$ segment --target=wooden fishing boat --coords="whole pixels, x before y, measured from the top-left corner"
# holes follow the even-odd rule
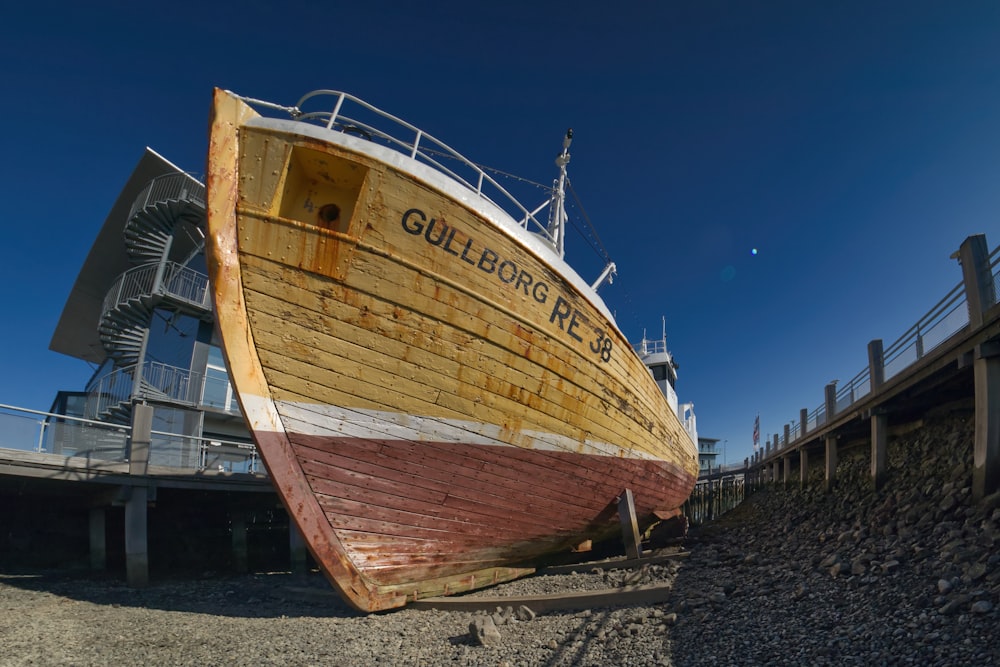
[[[614,270],[611,264],[594,284],[588,284],[563,260],[563,203],[571,134],[565,139],[546,221],[519,203],[485,172],[428,134],[347,94],[330,91],[313,92],[292,108],[215,91],[208,164],[208,252],[218,329],[234,389],[274,485],[320,567],[348,602],[364,612],[392,608],[423,597],[467,591],[528,574],[539,559],[620,532],[616,498],[630,488],[641,524],[677,511],[693,487],[697,472],[697,449],[650,373],[620,331],[596,289]],[[322,99],[329,104],[321,113],[302,110]]]

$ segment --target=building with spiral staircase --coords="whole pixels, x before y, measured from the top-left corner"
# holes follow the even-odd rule
[[[61,413],[103,422],[130,425],[135,404],[144,403],[153,407],[151,464],[248,472],[259,470],[253,447],[228,380],[223,356],[215,338],[212,306],[204,255],[205,185],[147,148],[106,220],[76,280],[51,341],[50,349],[90,362],[96,369],[84,392],[61,392],[54,407]]]

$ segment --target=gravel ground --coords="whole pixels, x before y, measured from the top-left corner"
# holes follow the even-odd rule
[[[299,577],[284,573],[153,582],[147,589],[132,590],[116,579],[67,574],[0,574],[0,665],[106,665],[115,663],[173,665],[678,665],[1000,665],[1000,550],[1000,495],[975,505],[970,501],[972,419],[954,415],[890,442],[890,480],[882,491],[872,492],[865,458],[847,458],[839,464],[837,492],[773,488],[758,493],[714,524],[694,529],[686,542],[690,555],[636,572],[613,570],[531,577],[492,589],[502,608],[504,596],[555,591],[593,590],[637,582],[671,584],[673,590],[667,603],[536,615],[512,608],[493,614],[408,609],[364,616],[344,605],[319,575]]]

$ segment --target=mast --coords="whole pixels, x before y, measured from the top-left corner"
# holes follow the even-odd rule
[[[563,258],[565,250],[565,228],[566,216],[564,203],[565,195],[565,187],[567,175],[567,166],[570,160],[569,147],[572,141],[572,128],[569,128],[564,138],[562,151],[554,161],[559,168],[559,174],[554,183],[551,201],[549,220],[547,230],[557,254]]]

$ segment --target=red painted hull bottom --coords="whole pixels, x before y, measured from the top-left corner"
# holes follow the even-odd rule
[[[323,570],[335,581],[346,562],[374,587],[394,586],[528,562],[545,555],[565,551],[589,539],[598,540],[621,533],[616,502],[623,489],[632,489],[640,522],[651,523],[653,511],[668,512],[679,507],[691,493],[696,478],[670,462],[472,444],[332,437],[288,433],[258,432],[254,437],[283,500]]]

